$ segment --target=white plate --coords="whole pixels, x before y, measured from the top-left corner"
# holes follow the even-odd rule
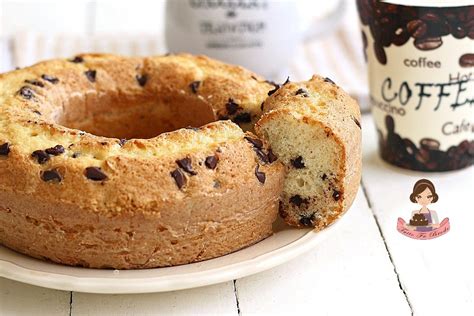
[[[65,266],[32,258],[15,252],[0,245],[0,276],[22,282],[44,287],[62,290],[83,292],[116,294],[127,293],[139,293],[160,292],[191,288],[224,282],[257,273],[281,264],[309,250],[326,237],[338,224],[333,225],[318,233],[309,229],[297,229],[288,227],[281,222],[276,222],[274,229],[274,235],[254,245],[228,255],[214,259],[191,264],[172,267],[137,270],[104,270]]]

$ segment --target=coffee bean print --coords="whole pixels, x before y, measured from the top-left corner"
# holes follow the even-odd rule
[[[43,164],[50,160],[50,156],[43,150],[36,150],[31,154],[32,158],[36,159],[39,164]]]
[[[427,26],[425,22],[419,19],[418,19],[408,22],[407,26],[407,30],[410,35],[416,39],[421,38],[426,34],[427,30]]]
[[[459,59],[459,65],[464,68],[474,67],[474,54],[472,53],[466,53],[468,54],[463,54]]]
[[[215,156],[209,156],[205,158],[205,163],[206,167],[212,170],[216,168],[218,160],[219,159]]]
[[[46,149],[45,152],[50,155],[57,156],[63,154],[65,152],[65,148],[61,145],[56,145],[56,146]]]
[[[85,176],[89,179],[93,181],[102,181],[108,179],[107,175],[104,173],[100,167],[87,167],[85,170]]]
[[[194,171],[192,167],[192,163],[190,158],[187,158],[189,157],[178,160],[176,160],[177,165],[181,168],[186,172],[191,175],[197,175],[197,172]]]
[[[144,74],[140,75],[136,75],[136,77],[135,77],[138,84],[142,87],[144,87],[146,84],[148,80],[148,76]]]
[[[10,144],[7,142],[0,145],[0,156],[8,156],[11,150],[10,148]]]
[[[433,37],[431,38],[423,38],[415,40],[414,44],[416,48],[420,49],[418,50],[426,51],[435,49],[441,46],[443,42],[442,41],[441,37]]]
[[[93,83],[97,80],[96,79],[97,71],[95,70],[88,70],[84,72],[84,73],[89,81]]]
[[[49,83],[55,84],[59,83],[59,79],[55,77],[45,74],[44,74],[40,76],[42,77],[41,78],[46,81],[51,82]]]
[[[474,164],[474,141],[469,141],[465,140],[456,145],[450,147],[445,151],[439,149],[443,146],[438,140],[431,138],[425,138],[421,139],[417,147],[409,138],[403,138],[395,132],[395,122],[391,116],[387,115],[385,119],[387,127],[387,134],[385,137],[379,130],[378,133],[380,150],[383,159],[397,166],[414,170],[425,171],[444,171],[460,169]]]
[[[377,59],[382,65],[386,65],[387,63],[387,58],[384,47],[380,44],[376,42],[374,42],[374,47],[375,55]]]
[[[299,156],[295,158],[290,160],[291,163],[294,168],[299,169],[305,168],[305,165],[303,161],[303,157],[301,156]]]
[[[255,175],[259,182],[263,184],[264,184],[266,180],[266,176],[264,172],[259,171],[259,165],[257,165],[255,169]]]
[[[63,178],[57,169],[52,169],[50,170],[42,171],[40,175],[41,179],[45,182],[54,182],[58,183],[62,181]]]
[[[201,81],[194,81],[190,83],[189,86],[192,92],[195,94],[197,93],[199,88],[201,84]]]
[[[181,189],[186,183],[186,178],[182,171],[179,169],[175,169],[170,173],[179,189]]]
[[[457,39],[461,39],[467,36],[474,40],[474,23],[472,9],[459,8],[453,7],[420,7],[396,5],[379,1],[356,0],[360,20],[363,25],[368,25],[374,41],[374,51],[377,58],[381,64],[386,64],[386,56],[383,47],[388,47],[392,44],[399,46],[404,45],[410,38],[414,39],[415,47],[420,50],[425,51],[439,48],[443,44],[442,37],[451,35]],[[364,46],[367,41],[363,39]]]
[[[39,87],[44,87],[44,84],[42,82],[35,79],[32,79],[28,80],[28,79],[23,82]]]

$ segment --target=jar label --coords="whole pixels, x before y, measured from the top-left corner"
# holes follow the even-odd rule
[[[378,2],[358,1],[358,7],[362,25],[362,34],[369,72],[370,96],[373,116],[379,133],[379,141],[382,158],[396,165],[410,169],[436,171],[458,169],[474,163],[474,6],[451,8],[410,7]]]

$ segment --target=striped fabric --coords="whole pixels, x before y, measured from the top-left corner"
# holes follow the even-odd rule
[[[368,93],[365,64],[363,58],[359,26],[354,7],[349,6],[344,18],[338,28],[325,36],[310,42],[304,43],[299,47],[289,67],[289,76],[292,81],[306,80],[316,73],[330,78],[359,100],[363,110],[367,109],[367,97]],[[127,35],[107,36],[95,35],[91,36],[79,35],[58,35],[30,33],[17,34],[14,38],[0,40],[0,71],[4,72],[14,68],[30,65],[40,60],[62,57],[69,57],[81,52],[106,52],[127,55],[143,55],[164,54],[166,50],[163,37],[154,35]]]

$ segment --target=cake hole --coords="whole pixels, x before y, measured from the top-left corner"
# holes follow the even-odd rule
[[[198,127],[214,121],[216,117],[210,104],[198,98],[194,95],[180,94],[175,91],[162,91],[156,93],[144,92],[140,93],[123,91],[119,92],[111,91],[96,93],[85,92],[81,95],[71,96],[62,103],[57,101],[58,106],[54,109],[42,109],[45,116],[55,123],[70,128],[76,129],[100,136],[123,139],[149,139],[160,134],[189,126]]]

